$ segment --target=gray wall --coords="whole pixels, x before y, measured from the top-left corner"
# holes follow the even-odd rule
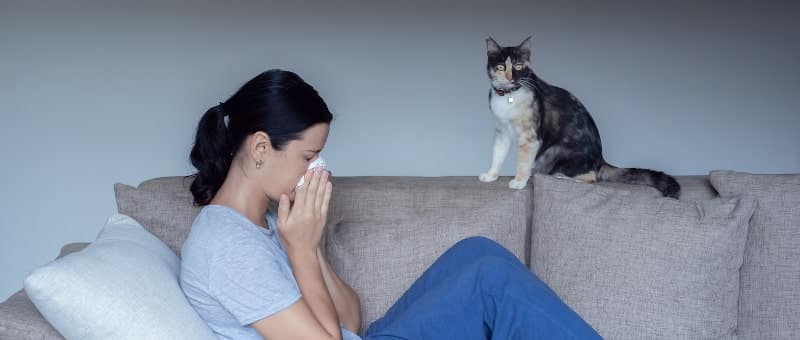
[[[719,168],[756,172],[800,172],[800,98],[800,33],[794,21],[800,12],[797,2],[671,1],[587,1],[548,3],[495,1],[483,3],[474,1],[430,4],[423,1],[378,5],[371,1],[266,4],[261,1],[236,1],[234,6],[210,2],[142,2],[111,5],[104,1],[64,2],[0,1],[0,154],[2,162],[0,217],[0,300],[17,290],[28,271],[53,259],[62,243],[92,240],[114,208],[113,182],[136,184],[151,177],[188,174],[192,170],[187,160],[196,121],[205,109],[225,98],[246,80],[265,69],[279,67],[296,71],[319,90],[337,117],[325,153],[336,175],[476,176],[488,168],[493,132],[486,99],[488,84],[484,70],[485,46],[483,40],[489,33],[502,44],[516,44],[529,34],[534,34],[534,65],[542,78],[571,90],[591,110],[599,126],[608,160],[618,165],[656,168],[676,174],[703,174]],[[513,174],[513,159],[508,159],[503,174]]]

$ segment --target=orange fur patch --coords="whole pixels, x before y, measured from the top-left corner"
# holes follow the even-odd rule
[[[595,171],[591,171],[584,174],[578,175],[573,178],[587,183],[595,183],[597,180],[597,174]]]

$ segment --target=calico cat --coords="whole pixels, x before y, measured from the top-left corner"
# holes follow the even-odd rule
[[[496,180],[512,142],[516,141],[518,146],[518,164],[515,178],[508,183],[511,189],[525,188],[532,172],[567,177],[590,183],[603,181],[653,186],[666,197],[679,198],[680,186],[674,178],[662,172],[645,169],[615,167],[604,160],[599,132],[590,114],[577,98],[564,89],[550,85],[538,77],[533,71],[531,65],[531,37],[526,38],[519,46],[501,47],[491,37],[486,39],[488,60],[487,71],[491,84],[489,95],[490,108],[496,121],[496,131],[491,168],[478,178],[484,182],[491,182]]]

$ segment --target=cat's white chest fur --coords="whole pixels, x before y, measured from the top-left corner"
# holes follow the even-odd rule
[[[491,94],[490,105],[491,110],[496,117],[502,121],[507,121],[521,114],[528,114],[531,112],[533,105],[533,93],[527,87],[521,87],[513,92],[501,96],[492,90]]]

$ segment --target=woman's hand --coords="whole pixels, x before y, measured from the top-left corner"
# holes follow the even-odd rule
[[[287,194],[282,194],[279,202],[278,215],[278,225],[279,233],[287,249],[287,253],[300,252],[311,252],[316,253],[326,221],[332,188],[327,171],[319,169],[307,171],[305,178],[306,185],[296,189],[294,204],[291,208]]]
[[[292,269],[302,297],[291,306],[273,315],[255,322],[251,325],[265,338],[292,339],[321,339],[342,340],[342,335],[336,308],[325,282],[317,249],[325,225],[332,188],[327,170],[308,171],[305,178],[306,185],[296,190],[294,205],[290,207],[288,196],[281,195],[278,211],[278,224],[279,234],[286,249]]]

